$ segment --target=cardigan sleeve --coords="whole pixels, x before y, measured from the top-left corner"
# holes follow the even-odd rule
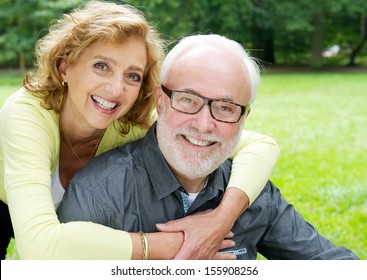
[[[53,169],[59,153],[59,132],[57,115],[42,108],[39,104],[39,100],[34,100],[23,93],[24,96],[12,97],[2,107],[0,117],[0,128],[1,132],[0,145],[3,162],[3,177],[1,183],[5,189],[8,204],[13,224],[18,253],[22,259],[130,259],[132,251],[132,240],[127,232],[120,231],[89,222],[72,222],[63,224],[58,221],[51,195],[51,180]]]
[[[228,187],[234,187],[240,189],[245,192],[248,196],[251,204],[258,196],[264,187],[272,172],[279,155],[279,148],[275,140],[268,136],[252,131],[243,130],[240,141],[232,155],[233,159],[232,164],[232,171]]]

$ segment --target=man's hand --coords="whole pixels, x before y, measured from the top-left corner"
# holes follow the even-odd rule
[[[217,252],[221,249],[233,247],[235,245],[234,241],[227,239],[233,237],[233,233],[228,230],[228,225],[220,222],[219,223],[217,213],[215,211],[207,211],[188,216],[178,220],[170,221],[164,224],[157,224],[158,231],[173,232],[177,232],[179,231],[184,232],[184,242],[180,250],[176,255],[175,259],[222,259],[234,260],[235,255],[228,253],[223,253]]]

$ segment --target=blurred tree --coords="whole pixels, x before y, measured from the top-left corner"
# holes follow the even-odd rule
[[[312,2],[307,0],[292,1],[286,0],[281,0],[272,8],[274,17],[272,20],[271,25],[275,33],[275,50],[277,58],[277,62],[283,64],[293,64],[309,62],[309,55],[307,55],[310,51],[312,43],[312,36],[313,28],[312,21],[314,8]]]
[[[366,42],[367,38],[366,30],[367,26],[366,20],[367,10],[367,1],[363,0],[317,0],[319,9],[315,14],[315,33],[320,32],[319,37],[316,36],[313,45],[313,57],[311,65],[318,67],[322,64],[320,48],[332,45],[338,45],[342,51],[349,52],[350,56],[348,65],[354,66],[356,57],[361,53]]]
[[[274,8],[274,3],[269,0],[252,0],[250,4],[251,18],[251,23],[252,39],[253,47],[256,52],[258,58],[267,63],[274,64],[276,63],[275,58],[275,47],[274,28],[273,24],[277,16],[273,14]]]
[[[356,60],[357,55],[360,53],[364,46],[367,40],[367,9],[366,7],[364,11],[359,11],[361,12],[360,17],[360,40],[355,47],[352,47],[352,49],[349,61],[349,66],[355,66],[356,64],[355,60]]]
[[[299,0],[295,1],[291,0],[176,0],[105,0],[121,3],[129,3],[142,10],[163,35],[164,39],[172,43],[183,36],[197,32],[204,33],[212,32],[222,34],[239,42],[264,64],[308,64],[315,68],[321,68],[326,59],[322,57],[322,51],[326,46],[337,44],[344,50],[348,49],[349,65],[355,65],[357,56],[365,55],[367,0]],[[33,58],[33,48],[36,40],[45,34],[52,19],[58,19],[63,13],[89,0],[0,0],[0,65],[17,65],[21,71],[27,66],[31,65]]]
[[[338,37],[340,43],[344,49],[349,50],[350,54],[348,66],[356,66],[356,59],[363,49],[367,40],[367,1],[363,0],[342,0],[340,6],[341,6],[339,11],[334,11],[334,25],[332,26],[336,26],[340,29],[336,33]]]
[[[31,65],[33,58],[33,51],[35,42],[46,33],[50,21],[61,16],[63,12],[85,1],[77,0],[56,1],[36,0],[2,0],[0,4],[0,49],[3,54],[0,58],[0,64],[2,61],[8,64],[12,61],[17,61],[20,74],[24,72],[27,65]]]
[[[325,11],[326,9],[324,0],[316,0],[313,16],[312,22],[313,26],[312,39],[311,56],[311,60],[310,64],[311,68],[317,69],[322,68],[322,62],[323,64],[322,56],[322,52],[324,48],[324,33]]]

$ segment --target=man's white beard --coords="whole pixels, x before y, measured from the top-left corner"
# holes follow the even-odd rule
[[[184,128],[172,130],[169,126],[169,122],[165,116],[164,108],[160,108],[163,109],[157,120],[157,137],[159,146],[162,153],[169,165],[175,170],[184,176],[193,177],[203,177],[208,175],[216,169],[228,158],[239,142],[242,130],[240,129],[237,135],[229,142],[225,144],[223,138],[213,134],[199,134],[196,129],[190,128]],[[217,142],[215,148],[202,148],[206,150],[200,152],[195,149],[191,149],[187,146],[182,144],[182,139],[178,139],[179,135],[192,136],[199,139],[204,139]]]

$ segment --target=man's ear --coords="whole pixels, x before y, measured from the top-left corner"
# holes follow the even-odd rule
[[[60,63],[58,67],[58,71],[60,76],[62,80],[63,81],[67,82],[67,76],[66,72],[68,65],[66,61],[66,58],[62,58]]]
[[[246,119],[248,117],[251,111],[251,108],[249,108],[246,114]]]
[[[157,114],[159,115],[161,111],[161,102],[163,102],[162,97],[162,91],[161,87],[157,87],[154,92],[155,96],[155,101]]]

